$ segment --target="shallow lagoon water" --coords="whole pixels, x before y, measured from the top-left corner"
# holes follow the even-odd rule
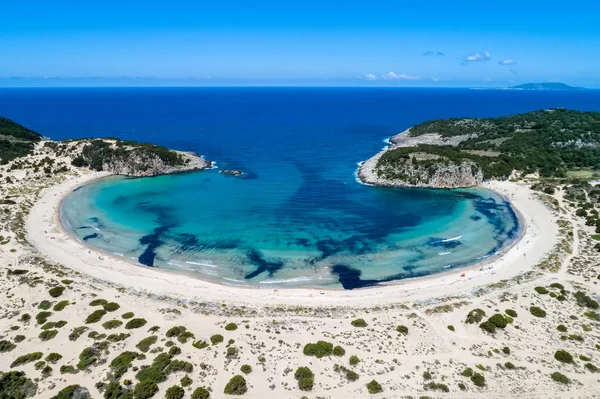
[[[322,179],[319,172],[297,166],[288,170],[286,184],[275,185],[269,177],[237,178],[210,171],[137,179],[111,177],[79,188],[66,198],[61,209],[62,221],[70,231],[91,246],[116,255],[126,257],[145,266],[185,272],[206,279],[234,284],[268,287],[326,286],[352,289],[410,277],[421,276],[472,263],[492,255],[518,237],[518,220],[508,203],[491,191],[479,189],[455,190],[397,189],[369,187],[355,182],[338,182]]]
[[[446,89],[338,88],[85,88],[77,89],[0,89],[0,107],[4,115],[55,139],[117,136],[123,139],[157,143],[172,148],[199,152],[226,169],[241,169],[246,174],[242,178],[220,175],[217,170],[141,179],[108,178],[78,189],[64,201],[60,214],[72,233],[91,247],[122,256],[147,267],[170,269],[227,284],[267,287],[289,287],[306,286],[356,288],[399,279],[436,273],[476,262],[511,244],[519,235],[517,218],[502,198],[486,190],[476,189],[447,191],[366,187],[354,181],[357,165],[383,148],[383,140],[417,123],[431,119],[462,116],[491,117],[558,106],[583,110],[600,110],[600,91],[546,92]]]

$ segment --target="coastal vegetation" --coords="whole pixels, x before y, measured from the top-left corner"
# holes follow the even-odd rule
[[[400,145],[393,146],[382,154],[375,165],[374,172],[383,181],[406,181],[409,185],[427,184],[439,170],[444,170],[448,179],[467,168],[476,182],[485,179],[507,179],[515,170],[524,174],[538,173],[544,178],[567,178],[567,171],[585,169],[600,170],[600,112],[582,112],[564,109],[551,109],[495,118],[454,118],[429,121],[416,125],[398,138]],[[412,139],[404,144],[401,140]]]
[[[39,142],[42,138],[41,135],[7,118],[0,117],[0,165],[5,165],[17,158],[23,157],[33,152],[35,143]]]

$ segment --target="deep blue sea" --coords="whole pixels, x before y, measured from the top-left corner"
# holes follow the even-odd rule
[[[519,225],[512,208],[500,197],[484,189],[452,190],[396,189],[368,187],[355,182],[357,164],[384,148],[384,140],[421,121],[450,117],[491,117],[555,107],[600,111],[600,91],[521,91],[448,89],[341,88],[46,88],[42,89],[0,89],[0,114],[54,139],[115,136],[124,139],[155,143],[179,150],[194,151],[216,162],[219,168],[243,170],[244,177],[224,176],[216,170],[140,179],[109,178],[74,191],[64,202],[60,214],[66,226],[86,244],[148,267],[168,269],[227,284],[272,287],[312,286],[350,289],[457,268],[489,257],[519,237]]]

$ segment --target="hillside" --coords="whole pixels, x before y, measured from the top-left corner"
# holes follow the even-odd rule
[[[600,169],[600,112],[582,112],[563,109],[552,109],[496,118],[458,118],[430,121],[415,126],[391,139],[392,146],[362,164],[359,173],[359,178],[366,183],[390,186],[415,186],[448,188],[473,186],[480,183],[485,179],[506,179],[515,171],[530,173],[538,172],[542,177],[565,177],[568,170],[581,168]]]
[[[575,87],[568,85],[564,83],[556,82],[544,82],[542,83],[528,83],[515,86],[511,87],[512,89],[529,90],[582,90],[585,88],[579,87]]]
[[[26,156],[34,153],[52,155],[68,158],[72,166],[83,167],[98,171],[102,171],[129,176],[152,176],[185,171],[206,169],[211,167],[211,162],[193,153],[176,151],[160,146],[120,140],[116,138],[98,139],[69,140],[60,142],[48,140],[43,140],[41,135],[20,125],[9,119],[0,117],[0,165],[6,165],[12,161],[11,169],[25,169],[29,166],[51,171],[50,157],[47,162],[35,166],[27,160]]]
[[[34,149],[34,144],[42,139],[42,136],[35,132],[9,119],[0,116],[0,164],[6,164],[16,158],[29,154]]]

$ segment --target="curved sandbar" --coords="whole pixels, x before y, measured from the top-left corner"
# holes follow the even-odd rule
[[[58,210],[62,199],[78,186],[110,174],[84,171],[81,176],[45,190],[31,211],[27,220],[28,241],[54,261],[98,279],[142,291],[184,299],[196,298],[205,301],[228,301],[242,303],[272,304],[275,297],[278,303],[310,305],[347,304],[366,305],[404,300],[408,298],[423,298],[471,292],[476,286],[497,282],[532,269],[556,243],[558,230],[553,212],[532,197],[531,192],[527,186],[509,182],[492,182],[487,187],[501,194],[510,201],[523,218],[525,232],[521,240],[498,259],[468,267],[425,277],[403,280],[390,285],[354,291],[328,291],[322,294],[315,289],[289,289],[283,290],[261,289],[246,289],[207,282],[179,274],[137,266],[121,258],[101,254],[79,243],[63,230],[58,219]]]

